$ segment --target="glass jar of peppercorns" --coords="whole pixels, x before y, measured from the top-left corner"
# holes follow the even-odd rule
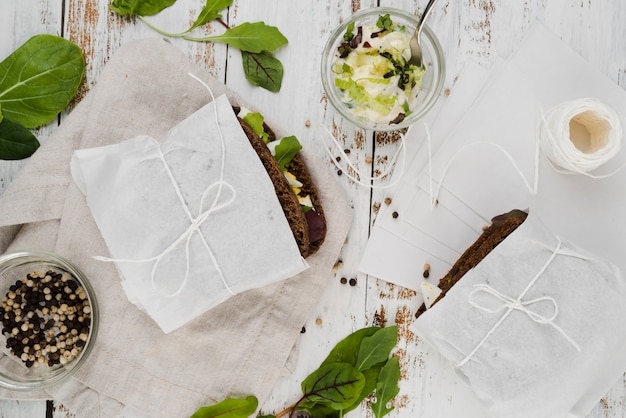
[[[2,326],[0,337],[0,387],[16,390],[39,390],[64,380],[83,364],[94,344],[98,326],[98,307],[93,288],[83,273],[67,259],[51,253],[39,251],[26,251],[0,255],[0,319]]]

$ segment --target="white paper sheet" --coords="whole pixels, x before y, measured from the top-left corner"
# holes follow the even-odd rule
[[[270,179],[240,126],[226,97],[220,95],[215,104],[209,103],[171,130],[161,144],[151,137],[139,136],[115,145],[76,151],[72,161],[72,173],[78,185],[86,195],[88,204],[122,276],[124,288],[130,300],[148,313],[165,332],[170,332],[237,293],[291,277],[307,268],[280,206]],[[211,206],[221,188],[216,208],[196,230],[184,234]],[[216,122],[215,110],[224,140],[223,148]],[[223,184],[219,181],[223,166]]]

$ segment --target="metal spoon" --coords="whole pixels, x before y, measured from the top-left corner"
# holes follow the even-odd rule
[[[411,56],[408,63],[419,67],[423,67],[422,51],[420,45],[420,37],[424,22],[427,17],[432,9],[432,7],[436,0],[429,0],[420,19],[418,23],[414,34],[409,42],[411,52]]]

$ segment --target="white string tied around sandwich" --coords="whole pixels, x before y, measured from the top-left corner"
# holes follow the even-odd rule
[[[236,294],[230,287],[210,246],[200,228],[210,217],[214,213],[232,204],[236,197],[236,190],[224,180],[225,164],[226,157],[225,140],[220,126],[217,107],[213,93],[209,86],[192,73],[188,74],[205,87],[211,96],[221,149],[219,177],[203,191],[197,216],[192,214],[183,196],[179,186],[166,160],[160,146],[158,148],[158,154],[177,196],[190,223],[188,227],[169,245],[160,253],[152,257],[141,259],[119,259],[96,256],[95,259],[102,261],[128,263],[140,263],[153,262],[150,279],[153,290],[165,297],[174,297],[181,293],[188,281],[190,270],[190,247],[192,238],[197,234],[206,250],[226,290],[232,295]],[[157,271],[160,264],[168,254],[175,250],[180,244],[184,244],[185,252],[185,275],[179,287],[172,293],[163,292],[157,285],[156,280]],[[217,189],[209,207],[204,209],[205,201],[213,189]],[[228,190],[231,194],[228,199],[220,203],[224,190]]]
[[[554,322],[558,315],[558,305],[555,299],[549,296],[545,296],[525,301],[523,299],[530,290],[536,283],[556,257],[560,253],[562,241],[558,239],[557,245],[546,262],[540,269],[517,298],[513,298],[503,294],[489,285],[483,283],[474,285],[474,289],[469,293],[469,303],[474,307],[490,314],[496,314],[504,310],[505,312],[486,334],[482,340],[475,346],[473,350],[457,363],[458,368],[462,366],[470,360],[509,316],[514,311],[520,311],[527,315],[530,320],[542,325],[549,325],[559,332],[579,353],[581,350],[580,346],[560,327]],[[502,302],[500,306],[493,308],[482,306],[473,299],[475,295],[482,292],[492,296]],[[532,310],[531,306],[535,305],[542,302],[547,302],[552,305],[553,310],[551,315],[547,316],[542,315]]]

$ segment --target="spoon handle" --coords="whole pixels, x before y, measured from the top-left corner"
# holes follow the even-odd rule
[[[420,34],[425,20],[431,11],[433,6],[436,1],[437,0],[429,0],[419,20],[418,24],[416,28],[416,32],[415,32],[418,37]]]

